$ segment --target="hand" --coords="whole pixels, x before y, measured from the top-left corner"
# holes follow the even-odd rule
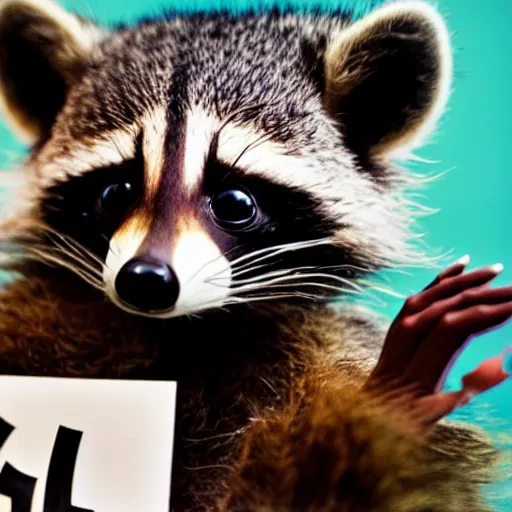
[[[469,258],[464,258],[445,270],[419,294],[409,297],[391,326],[385,341],[381,356],[366,385],[367,389],[376,391],[391,400],[400,400],[415,417],[425,434],[430,427],[457,407],[466,403],[473,396],[502,382],[509,375],[503,369],[502,361],[499,357],[490,359],[465,377],[464,386],[461,391],[441,394],[440,390],[453,360],[473,337],[501,325],[512,317],[512,286],[492,289],[487,286],[502,270],[501,264],[464,273]]]

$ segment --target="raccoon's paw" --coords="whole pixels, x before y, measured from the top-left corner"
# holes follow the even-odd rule
[[[464,273],[467,261],[460,261],[442,273],[420,293],[409,298],[388,331],[380,358],[367,383],[366,388],[402,402],[402,406],[407,405],[411,414],[416,416],[416,423],[427,432],[437,421],[468,401],[470,397],[492,387],[508,377],[499,364],[499,358],[489,359],[476,370],[465,377],[463,389],[459,392],[441,393],[440,389],[453,359],[472,338],[504,323],[512,317],[512,286],[491,289],[487,286],[502,270],[501,264]]]

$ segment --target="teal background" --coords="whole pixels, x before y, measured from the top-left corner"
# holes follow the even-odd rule
[[[472,0],[440,0],[436,5],[445,16],[452,32],[455,55],[455,81],[450,107],[441,124],[434,141],[417,154],[438,163],[414,165],[414,171],[429,175],[450,171],[433,181],[425,192],[421,202],[440,211],[422,220],[421,227],[426,234],[424,240],[435,254],[449,250],[454,260],[468,253],[472,258],[471,267],[503,262],[505,269],[495,285],[512,283],[512,207],[509,200],[512,195],[512,171],[509,167],[509,155],[512,139],[512,0],[490,0],[483,2]],[[181,0],[176,6],[167,0],[68,0],[63,2],[65,6],[102,22],[129,21],[142,14],[157,14],[162,6],[184,9],[226,6],[242,7],[248,3],[227,3],[223,0]],[[477,422],[485,427],[496,438],[503,450],[512,448],[512,380],[485,394],[457,413],[457,417]],[[472,369],[484,358],[497,354],[512,342],[512,324],[475,339],[455,364],[445,386],[455,388],[459,385],[461,375]],[[405,295],[416,292],[433,278],[433,270],[408,269],[407,274],[394,274],[386,276],[387,285]],[[0,129],[0,158],[3,166],[8,165],[23,149],[2,125]],[[512,512],[512,482],[495,485],[489,491],[496,509],[502,512]],[[387,304],[374,307],[392,318],[401,304],[401,299],[383,296]],[[361,13],[369,6],[380,2],[346,0],[343,4],[353,6]],[[309,6],[306,0],[297,0],[291,4]]]

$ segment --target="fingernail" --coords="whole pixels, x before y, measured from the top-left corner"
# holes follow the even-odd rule
[[[466,266],[469,264],[470,260],[470,256],[469,255],[465,255],[456,261],[454,265],[461,265]]]
[[[502,272],[504,268],[503,264],[499,263],[498,263],[489,267],[489,271],[490,269],[493,273],[498,274]]]

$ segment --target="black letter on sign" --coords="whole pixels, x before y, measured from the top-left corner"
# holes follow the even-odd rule
[[[0,473],[0,494],[5,496],[11,498],[11,512],[30,512],[31,508],[33,495],[36,482],[36,478],[31,477],[20,472],[7,462],[3,467]],[[0,448],[2,448],[7,439],[15,428],[4,420],[0,418]]]
[[[66,428],[61,426],[58,431],[49,466],[45,493],[44,512],[95,512],[87,509],[75,507],[71,504],[71,500],[73,477],[77,455],[82,435],[82,432]]]
[[[7,462],[3,467],[0,473],[0,494],[4,495],[11,498],[11,512],[30,512],[32,504],[32,500],[35,486],[37,479],[24,474],[16,469]]]
[[[0,449],[1,449],[10,435],[14,429],[14,427],[7,422],[1,418],[0,419]]]

